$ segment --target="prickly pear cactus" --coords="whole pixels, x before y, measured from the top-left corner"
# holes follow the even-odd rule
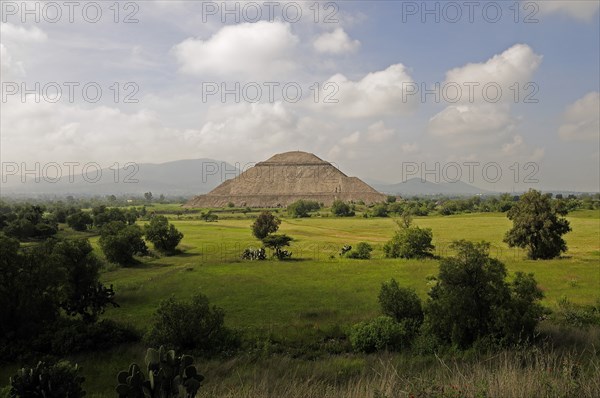
[[[202,375],[198,374],[193,362],[193,357],[187,355],[177,356],[173,350],[165,350],[163,346],[158,349],[148,348],[145,359],[148,377],[146,381],[138,365],[133,363],[127,371],[123,371],[118,374],[118,383],[116,390],[120,398],[194,398],[204,379]]]
[[[22,368],[16,372],[18,373],[10,378],[10,386],[9,397],[37,397],[52,398],[67,397],[78,398],[82,397],[86,394],[81,385],[85,379],[79,375],[80,369],[77,365],[72,365],[66,361],[62,361],[55,364],[47,364],[43,362],[39,362],[35,368]]]

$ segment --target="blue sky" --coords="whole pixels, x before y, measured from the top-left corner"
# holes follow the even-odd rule
[[[23,22],[19,2],[2,2],[2,83],[1,154],[3,162],[97,162],[105,168],[116,162],[161,162],[178,159],[207,157],[244,165],[287,150],[306,150],[337,164],[345,172],[368,179],[395,183],[407,178],[406,164],[416,164],[420,169],[435,170],[433,178],[448,179],[444,173],[459,164],[466,182],[467,162],[476,163],[474,184],[492,190],[552,189],[599,191],[600,148],[599,115],[600,38],[599,1],[475,2],[474,21],[469,23],[466,2],[453,2],[464,14],[455,24],[429,15],[421,21],[422,7],[445,9],[448,2],[357,1],[319,2],[319,22],[314,21],[315,2],[277,2],[279,9],[302,10],[302,17],[296,22],[276,11],[274,20],[255,20],[240,11],[249,4],[241,1],[239,20],[222,23],[222,2],[120,2],[119,23],[114,22],[113,2],[99,2],[103,18],[92,24],[76,12],[72,24],[64,17],[56,23],[45,22],[41,2],[29,2],[30,8],[40,3],[40,23],[29,17]],[[405,94],[409,88],[466,87],[464,82],[501,87],[502,95],[496,103],[484,98],[476,87],[473,101],[468,101],[466,92],[455,102]],[[218,94],[202,98],[209,86],[234,88],[236,83],[261,87],[263,96],[254,104],[241,94],[240,102]],[[93,83],[103,90],[97,103],[86,100],[79,89],[68,102],[64,82]],[[21,96],[23,82],[28,89],[51,82],[63,87],[61,98],[53,103],[43,91],[37,104],[34,95]],[[297,103],[284,99],[280,88],[290,83],[303,89]],[[497,7],[503,12],[496,24],[485,19],[482,7]],[[482,171],[485,164],[492,164],[504,174],[497,181]],[[267,98],[265,83],[278,83],[273,99]],[[338,104],[324,103],[326,82]],[[537,103],[523,103],[524,96],[536,89]],[[139,22],[124,24],[122,19],[132,11]],[[325,23],[323,17],[334,10],[337,21]],[[524,23],[523,18],[532,11],[537,23]],[[521,87],[517,103],[512,96],[515,82]],[[534,182],[523,177],[535,164]],[[265,2],[253,2],[266,16]],[[114,102],[115,82],[119,83],[119,100]],[[320,86],[319,101],[315,102],[315,82]],[[520,10],[518,23],[514,21],[514,6]],[[123,101],[129,92],[137,103]]]

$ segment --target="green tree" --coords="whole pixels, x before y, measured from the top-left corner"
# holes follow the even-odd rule
[[[144,229],[146,237],[154,246],[159,251],[167,253],[173,252],[183,237],[183,234],[177,230],[173,224],[169,224],[168,219],[164,216],[154,216],[150,221],[150,223],[145,225]]]
[[[107,306],[119,307],[114,300],[114,293],[112,286],[108,287],[99,282],[99,272],[101,264],[93,252],[93,248],[87,239],[77,239],[73,240],[48,241],[49,251],[46,261],[53,265],[55,269],[64,269],[65,278],[61,290],[62,296],[60,302],[61,307],[71,316],[80,315],[85,322],[95,322],[99,314],[102,314]]]
[[[263,238],[262,241],[265,246],[273,250],[274,256],[280,260],[290,257],[292,254],[282,248],[288,246],[293,239],[285,234],[270,234]]]
[[[73,229],[77,231],[86,231],[93,224],[93,220],[90,214],[79,209],[76,213],[69,215],[66,219],[67,225]]]
[[[456,257],[445,258],[441,261],[436,285],[429,292],[430,297],[426,309],[426,324],[429,332],[441,340],[465,348],[482,339],[507,343],[531,337],[539,318],[543,313],[539,301],[542,295],[532,275],[518,274],[512,284],[506,282],[506,268],[499,260],[489,257],[489,243],[485,242],[475,243],[462,240],[454,242],[451,247],[457,251]]]
[[[25,251],[21,251],[19,242],[15,239],[0,233],[0,309],[0,352],[12,347],[6,341],[29,338],[35,336],[55,321],[59,313],[60,289],[64,276],[63,270],[55,268],[47,259],[47,246],[43,243],[30,248]]]
[[[101,230],[101,235],[99,241],[101,247],[106,257],[110,261],[122,265],[127,265],[133,263],[133,256],[137,254],[143,255],[147,254],[147,248],[143,238],[143,233],[140,227],[136,225],[127,225],[121,221],[112,221],[104,226]]]
[[[151,202],[153,198],[153,196],[152,192],[146,192],[145,194],[144,192],[144,197],[146,201]]]
[[[335,200],[332,205],[331,208],[332,213],[336,216],[341,217],[350,217],[355,215],[355,214],[350,205],[340,200]]]
[[[253,234],[257,239],[262,240],[268,235],[277,231],[281,222],[281,220],[268,211],[262,211],[258,216],[254,222],[251,227]]]
[[[529,259],[549,259],[557,257],[563,252],[567,251],[567,246],[562,236],[571,230],[569,223],[564,217],[567,213],[566,207],[560,205],[562,201],[553,202],[549,194],[544,195],[535,190],[523,194],[507,213],[507,217],[513,221],[513,227],[507,233],[504,240],[511,247],[527,248]]]

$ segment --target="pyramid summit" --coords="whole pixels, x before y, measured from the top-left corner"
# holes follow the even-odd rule
[[[356,177],[349,177],[333,165],[311,153],[296,151],[277,154],[266,160],[258,163],[253,167],[234,178],[226,181],[207,194],[198,196],[186,203],[185,207],[223,207],[230,203],[240,207],[277,207],[286,206],[300,199],[313,200],[328,206],[336,199],[347,201],[363,201],[368,204],[386,201],[386,197]]]

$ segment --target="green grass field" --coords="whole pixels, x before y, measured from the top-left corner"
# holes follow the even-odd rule
[[[427,288],[426,276],[437,274],[438,261],[384,259],[382,246],[392,235],[396,225],[391,218],[312,218],[305,219],[284,218],[279,231],[295,238],[291,248],[294,260],[285,262],[272,261],[258,262],[243,261],[238,258],[244,248],[260,246],[250,233],[251,219],[224,219],[211,223],[200,221],[172,221],[184,234],[182,255],[153,259],[133,268],[120,268],[103,274],[103,282],[113,284],[123,308],[108,311],[108,317],[144,328],[160,300],[170,297],[186,298],[199,291],[207,295],[212,302],[225,309],[227,323],[233,327],[256,330],[283,331],[309,325],[317,327],[351,323],[374,316],[378,312],[377,295],[381,283],[393,277],[403,285],[413,287],[425,299]],[[526,261],[524,251],[509,248],[501,241],[505,232],[511,226],[504,214],[481,214],[416,218],[415,224],[433,229],[436,255],[452,255],[448,245],[455,239],[484,240],[492,243],[492,255],[502,260],[511,274],[516,271],[533,272],[546,295],[545,305],[553,307],[562,295],[577,303],[592,303],[600,297],[600,218],[597,211],[579,211],[569,217],[573,230],[566,238],[570,251],[562,258],[548,261]],[[343,244],[355,244],[364,240],[374,245],[373,257],[370,261],[339,259],[337,253]]]
[[[248,340],[265,341],[274,336],[276,340],[299,345],[321,337],[337,327],[345,329],[358,321],[369,319],[379,314],[377,296],[382,282],[394,277],[401,285],[414,287],[422,298],[427,298],[427,276],[437,274],[438,260],[423,261],[384,259],[382,246],[392,235],[396,225],[391,218],[350,218],[316,217],[305,219],[283,218],[279,231],[295,238],[291,248],[294,260],[281,262],[271,260],[260,262],[242,261],[239,257],[244,248],[261,246],[251,234],[252,219],[240,213],[222,213],[218,222],[205,222],[197,219],[197,213],[179,218],[170,214],[171,220],[184,235],[181,254],[168,257],[143,258],[141,264],[128,268],[110,268],[104,271],[101,280],[114,286],[120,308],[107,310],[105,317],[130,324],[142,331],[146,330],[160,301],[172,296],[186,300],[197,291],[206,294],[212,302],[225,310],[227,325],[240,330]],[[568,216],[573,231],[566,236],[569,250],[562,258],[548,261],[526,260],[524,251],[508,248],[501,240],[511,224],[504,214],[475,214],[415,218],[414,224],[432,229],[437,256],[452,255],[449,244],[458,239],[490,241],[492,245],[491,254],[505,263],[510,275],[517,271],[532,272],[545,293],[544,305],[555,309],[558,298],[565,296],[573,302],[591,304],[600,298],[600,211],[577,211]],[[292,377],[279,371],[278,366],[288,366],[304,379],[318,378],[325,390],[330,377],[338,384],[339,372],[350,372],[342,377],[365,377],[364,366],[372,370],[382,366],[377,357],[346,356],[338,358],[331,357],[305,362],[287,357],[273,357],[254,363],[237,358],[223,362],[214,361],[203,363],[200,367],[208,376],[208,385],[215,389],[215,378],[221,387],[242,382],[261,383],[260,372],[269,369],[271,378]],[[86,371],[88,396],[113,396],[114,374],[134,360],[142,362],[144,347],[139,344],[102,353],[73,357]],[[374,248],[372,260],[340,259],[337,254],[343,244],[354,245],[361,241],[370,242]],[[269,394],[243,395],[238,385],[235,393],[222,396],[278,396]],[[1,377],[8,376],[15,366],[8,366],[0,372]],[[418,369],[409,366],[408,372],[423,377]],[[97,250],[97,236],[88,235]],[[344,396],[363,396],[357,390]],[[318,389],[314,396],[325,396]],[[178,210],[173,206],[164,211]],[[444,372],[443,380],[450,380]]]

